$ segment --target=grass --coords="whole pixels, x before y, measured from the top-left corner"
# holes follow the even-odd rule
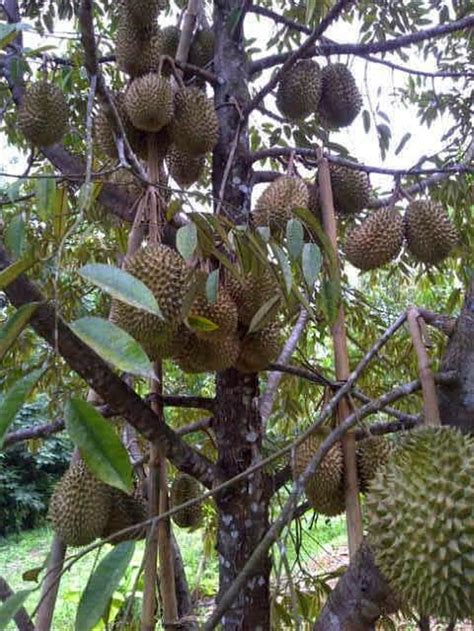
[[[14,591],[37,587],[37,583],[25,581],[22,577],[26,571],[41,567],[47,556],[52,537],[52,530],[43,528],[0,539],[0,573]],[[106,546],[98,557],[96,553],[92,553],[79,560],[63,577],[60,587],[58,601],[53,622],[53,631],[72,631],[78,602],[89,575],[95,564],[111,548]],[[202,530],[192,534],[175,528],[177,539],[180,544],[190,588],[198,588],[200,595],[211,597],[217,591],[218,575],[217,558],[213,550],[203,569],[201,565],[204,543]],[[300,553],[308,561],[323,554],[329,545],[336,545],[345,541],[345,526],[342,519],[322,520],[312,525],[309,517],[302,521],[304,535],[301,542]],[[292,564],[296,557],[297,528],[294,524],[286,543],[288,559]],[[144,542],[138,542],[131,566],[137,569],[140,565],[144,546]],[[28,612],[32,612],[39,600],[40,590],[38,589],[29,596],[25,606]],[[124,580],[125,586],[124,592],[131,583],[134,572],[130,571]],[[13,631],[17,628],[13,624],[7,627],[7,631]],[[123,600],[123,595],[117,594]]]

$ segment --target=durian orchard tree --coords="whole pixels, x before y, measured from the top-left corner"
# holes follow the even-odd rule
[[[55,534],[34,617],[38,631],[50,630],[61,572],[75,564],[74,546],[86,546],[81,555],[110,542],[113,546],[94,572],[78,606],[76,629],[90,629],[111,613],[110,600],[132,557],[135,539],[147,536],[142,569],[141,629],[197,627],[173,527],[201,528],[203,494],[214,499],[207,518],[219,559],[219,587],[214,608],[203,629],[297,629],[303,620],[318,630],[369,629],[386,613],[413,612],[426,627],[431,615],[451,625],[474,616],[473,555],[474,298],[472,208],[473,158],[470,30],[474,25],[468,2],[379,3],[370,1],[300,2],[216,0],[76,1],[5,0],[1,5],[0,96],[4,145],[27,157],[24,173],[3,189],[0,288],[6,295],[0,339],[4,396],[0,410],[0,444],[9,445],[67,430],[76,447],[69,469],[52,496],[49,515]],[[285,555],[291,524],[311,510],[322,517],[346,513],[351,563],[325,602],[319,598],[324,579],[312,577],[309,590],[296,592],[290,571],[284,593],[269,579],[288,562]],[[407,81],[396,88],[396,98],[426,131],[441,114],[448,123],[439,152],[428,156],[424,145],[404,169],[383,165],[391,150],[391,119],[372,102],[371,72],[382,65]],[[10,427],[20,407],[36,391],[50,395],[52,422],[38,428]],[[27,589],[8,598],[0,611],[0,627],[14,616],[19,628],[34,628],[23,606],[30,593]],[[54,39],[64,23],[78,35],[59,48],[26,46],[25,27]],[[365,163],[367,151],[343,145],[351,137],[338,134],[362,120],[368,148],[380,150],[379,164]],[[133,628],[131,605],[118,613],[113,628]],[[365,87],[350,70],[350,59],[366,62]],[[350,40],[333,42],[327,31],[339,26]],[[403,156],[410,144],[410,133],[402,134],[396,153]],[[417,68],[412,51],[430,61],[430,70]],[[250,23],[259,38],[245,37]],[[384,175],[377,188],[369,180]]]

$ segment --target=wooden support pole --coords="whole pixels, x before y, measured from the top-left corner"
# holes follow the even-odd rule
[[[412,338],[413,344],[417,357],[424,404],[423,425],[437,426],[441,425],[440,415],[437,395],[435,383],[431,367],[431,363],[427,351],[423,342],[420,326],[421,315],[415,307],[410,307],[408,311],[407,318],[410,334]]]
[[[361,511],[359,501],[356,459],[356,449],[355,434],[347,431],[342,440],[342,444],[344,455],[345,481],[345,497],[349,550],[351,558],[354,556],[362,541],[363,536]],[[327,160],[323,156],[322,149],[318,150],[318,169],[319,187],[324,229],[333,250],[336,274],[340,276],[337,242],[337,225],[334,207],[329,168]],[[347,380],[350,374],[350,369],[347,344],[344,309],[342,303],[339,307],[337,317],[331,328],[334,350],[336,379],[340,381]],[[338,410],[339,423],[344,421],[351,413],[347,399],[343,399],[339,405]]]

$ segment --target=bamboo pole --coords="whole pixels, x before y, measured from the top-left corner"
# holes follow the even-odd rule
[[[345,434],[342,439],[342,444],[344,455],[345,481],[345,497],[349,550],[352,559],[363,539],[361,508],[359,503],[358,484],[356,461],[356,445],[354,432],[350,431]],[[336,274],[340,276],[337,242],[337,227],[328,162],[323,156],[322,149],[318,149],[318,166],[319,188],[324,230],[332,247],[336,269]],[[344,381],[350,377],[350,369],[347,345],[344,308],[341,303],[338,310],[337,318],[331,328],[335,361],[335,371],[337,380]],[[345,397],[340,403],[338,409],[338,422],[343,422],[351,413],[348,402]]]
[[[407,316],[408,325],[413,344],[414,349],[417,356],[419,372],[422,389],[424,408],[424,414],[423,425],[440,426],[441,424],[436,388],[433,374],[431,368],[431,363],[423,341],[420,325],[421,315],[415,307],[410,307]]]

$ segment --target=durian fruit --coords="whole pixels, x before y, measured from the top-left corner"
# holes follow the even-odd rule
[[[369,484],[376,474],[388,461],[392,453],[392,443],[383,436],[371,436],[357,442],[356,450],[357,470],[360,491],[366,494]]]
[[[171,121],[174,112],[173,97],[173,92],[169,79],[154,73],[150,73],[133,80],[129,86],[125,95],[124,105],[129,118],[133,125],[138,129],[151,132],[157,132],[165,126]]]
[[[235,366],[240,372],[247,373],[259,372],[268,368],[269,364],[278,358],[281,348],[281,342],[280,338],[281,328],[277,321],[268,324],[258,331],[246,335],[242,341],[241,351],[237,360]]]
[[[286,229],[287,222],[293,217],[293,213],[296,208],[308,208],[309,196],[307,186],[305,182],[301,178],[284,175],[278,178],[269,185],[257,200],[253,214],[253,220],[255,225],[260,226],[268,226],[272,233],[278,234]]]
[[[339,215],[345,215],[356,214],[365,208],[370,200],[370,194],[371,190],[370,183],[367,173],[359,171],[340,165],[331,162],[329,166],[335,210]]]
[[[194,334],[199,338],[211,341],[218,341],[235,334],[237,330],[238,318],[238,314],[237,307],[226,287],[220,287],[217,296],[215,303],[208,302],[204,291],[199,291],[188,313],[188,317],[204,318],[217,325],[217,329],[207,331],[202,330],[197,327],[193,329]]]
[[[114,103],[119,115],[128,141],[132,149],[137,156],[141,158],[146,158],[148,148],[147,134],[137,129],[132,125],[125,108],[125,94],[119,92],[114,95]],[[94,134],[98,145],[103,152],[108,156],[114,159],[118,157],[117,149],[114,137],[114,133],[107,116],[105,106],[101,106],[94,120]]]
[[[64,94],[58,87],[48,81],[40,81],[32,84],[26,89],[18,117],[19,128],[26,138],[36,146],[48,146],[60,141],[68,130],[69,110]]]
[[[166,163],[168,167],[168,171],[170,175],[179,186],[186,189],[194,183],[199,180],[203,172],[205,164],[205,156],[192,156],[173,146],[172,146],[166,156]]]
[[[305,486],[305,492],[309,502],[316,512],[329,516],[336,516],[345,511],[344,484],[344,459],[341,443],[336,443],[325,456],[318,467],[316,473],[307,482]],[[295,479],[302,474],[328,434],[327,429],[321,429],[308,437],[303,443],[296,447],[293,460],[293,475]]]
[[[162,0],[120,0],[119,7],[120,12],[123,17],[131,20],[140,28],[149,27],[155,22],[159,12],[164,7]]]
[[[196,32],[191,45],[188,59],[189,63],[199,67],[205,67],[212,62],[214,55],[214,49],[215,39],[213,31],[210,29],[203,29]]]
[[[434,616],[448,621],[461,620],[474,616],[474,585],[473,574],[474,552],[474,440],[456,429],[448,427],[426,427],[409,433],[402,445],[395,451],[387,465],[379,471],[370,485],[367,498],[368,538],[378,567],[404,602],[423,616]]]
[[[240,350],[240,341],[236,334],[230,334],[216,341],[205,340],[198,337],[192,332],[186,329],[181,329],[175,337],[174,351],[172,355],[178,366],[186,373],[217,372],[221,372],[233,366],[239,356]]]
[[[102,534],[102,538],[106,538],[121,530],[131,527],[136,524],[139,524],[147,519],[147,503],[138,485],[137,485],[134,491],[133,495],[129,495],[118,489],[114,488],[110,488],[111,500],[111,509],[107,523]],[[113,545],[124,541],[142,538],[145,537],[146,527],[140,526],[128,533],[117,536],[112,541]]]
[[[308,192],[309,196],[308,205],[308,209],[318,220],[318,221],[322,222],[322,215],[320,203],[319,188],[317,184],[313,183],[307,183]]]
[[[170,495],[170,507],[174,508],[186,502],[196,498],[202,493],[200,483],[194,478],[187,474],[179,474],[174,480],[171,486]],[[181,528],[195,529],[200,527],[203,520],[202,504],[198,503],[189,507],[181,509],[172,515],[173,521]]]
[[[202,155],[212,150],[217,143],[219,135],[219,124],[213,103],[202,91],[195,87],[180,89],[175,96],[175,115],[170,126],[171,137],[177,148],[193,156]]]
[[[119,22],[115,42],[115,48],[116,60],[118,68],[133,78],[135,78],[158,70],[160,59],[162,52],[162,34],[156,26],[152,26],[145,28],[138,28],[133,21],[121,18]]]
[[[347,126],[351,124],[357,116],[362,106],[362,98],[351,71],[342,63],[328,64],[322,71],[322,87],[321,98],[319,102],[318,112],[323,123],[328,126],[338,128]]]
[[[322,83],[321,72],[317,63],[310,59],[301,59],[291,69],[282,76],[278,86],[276,101],[277,106],[282,115],[291,120],[300,120],[305,118],[316,111],[321,95]]]
[[[438,263],[448,256],[458,240],[457,232],[446,212],[441,205],[427,200],[417,200],[410,203],[406,211],[404,219],[405,223],[405,235],[409,252],[419,261],[430,264]]]
[[[276,281],[268,271],[263,270],[258,273],[254,272],[249,272],[242,278],[237,279],[234,276],[228,275],[225,280],[225,285],[231,297],[237,306],[239,323],[245,326],[249,326],[253,318],[260,308],[274,296],[278,293],[279,289]]]
[[[181,312],[188,285],[188,270],[183,260],[174,250],[167,246],[159,244],[146,246],[125,260],[125,270],[143,282],[154,294],[164,319],[158,316],[131,306],[118,300],[113,300],[110,317],[111,321],[121,327],[141,343],[144,349],[149,355],[151,359],[158,359],[168,355],[173,336],[181,321]]]
[[[181,35],[181,31],[178,27],[171,25],[161,29],[161,47],[160,49],[161,55],[165,55],[173,59],[175,59]],[[169,76],[172,72],[172,67],[170,63],[165,60],[162,67],[162,72],[165,76]]]
[[[121,167],[113,172],[108,178],[108,183],[113,184],[118,188],[120,192],[126,194],[131,198],[136,199],[141,195],[144,190],[138,178],[128,169]]]
[[[344,249],[348,261],[357,268],[363,270],[369,270],[381,267],[395,258],[400,252],[403,242],[403,219],[398,212],[387,209],[381,209],[373,212],[358,226],[352,229],[347,236]]]
[[[111,487],[100,481],[93,475],[82,460],[72,463],[57,485],[50,500],[48,515],[55,532],[65,544],[72,546],[80,546],[87,545],[102,535],[109,518],[112,504],[111,495]]]

